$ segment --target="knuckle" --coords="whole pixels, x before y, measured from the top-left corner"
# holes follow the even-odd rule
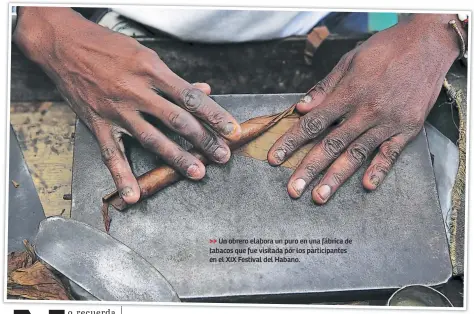
[[[206,120],[211,126],[215,126],[220,125],[223,121],[224,123],[225,119],[222,113],[213,111],[209,111],[211,112],[205,113],[206,119]]]
[[[351,50],[343,55],[340,60],[336,67],[339,70],[341,70],[348,67],[351,63],[355,54],[355,50]]]
[[[102,161],[107,164],[117,159],[117,148],[107,145],[103,145],[105,146],[102,146],[100,150],[101,150]]]
[[[188,120],[186,116],[182,113],[180,112],[173,111],[168,115],[168,120],[172,128],[179,131],[186,131],[188,128]]]
[[[104,117],[113,121],[117,121],[118,120],[123,121],[128,116],[127,114],[131,112],[129,105],[124,100],[130,97],[131,93],[127,90],[123,89],[123,91],[117,91],[122,93],[122,95],[115,98],[109,98],[102,101],[100,106],[98,107],[96,112],[102,117]]]
[[[112,111],[114,112],[109,113],[108,117],[121,123],[125,126],[130,126],[130,115],[132,112],[132,111],[125,108],[119,106],[116,110]]]
[[[381,162],[374,164],[371,169],[371,175],[380,175],[385,176],[388,172],[390,167],[391,166],[385,163],[379,163]]]
[[[337,80],[335,77],[335,75],[330,75],[326,77],[326,78],[319,82],[321,88],[324,93],[328,93],[332,90],[330,89],[335,86],[337,82]]]
[[[179,169],[187,169],[187,165],[189,164],[188,159],[185,155],[184,152],[184,150],[178,148],[173,154],[173,155],[171,158],[171,164],[175,167]]]
[[[309,94],[313,95],[316,94],[324,94],[322,95],[329,93],[331,89],[335,84],[335,79],[330,75],[329,75],[323,79],[313,86],[310,91]]]
[[[157,150],[156,149],[155,145],[156,143],[156,141],[154,137],[151,133],[146,132],[142,132],[138,137],[138,139],[143,147],[148,150],[153,151]]]
[[[344,143],[341,139],[337,138],[327,137],[323,140],[323,150],[326,156],[331,159],[334,159],[339,156],[342,151],[345,147]]]
[[[203,132],[203,135],[202,133],[200,144],[203,150],[209,152],[214,151],[217,147],[217,140],[215,136],[209,132]]]
[[[297,137],[293,134],[289,133],[291,134],[287,134],[283,142],[281,143],[280,148],[284,150],[286,153],[291,152],[298,148],[300,144],[300,142]]]
[[[321,170],[321,168],[318,162],[315,161],[311,161],[310,163],[306,165],[304,169],[304,173],[306,177],[312,179],[318,176]]]
[[[331,179],[332,183],[337,186],[341,185],[344,181],[345,174],[343,173],[345,172],[336,172],[332,174]]]
[[[354,62],[356,62],[361,65],[365,65],[373,63],[373,57],[375,52],[373,48],[369,50],[364,47],[357,50],[353,57]],[[377,48],[378,50],[381,48]]]
[[[88,90],[86,92],[88,94],[83,97],[87,103],[91,104],[97,112],[112,111],[118,107],[123,106],[131,99],[134,99],[134,95],[138,92],[132,87],[133,85],[131,82],[132,78],[129,72],[122,71],[114,76],[114,80],[109,84],[103,84],[101,87],[101,94],[93,93],[88,93]]]
[[[401,152],[401,147],[398,145],[388,142],[385,143],[380,146],[380,153],[383,158],[388,164],[388,165],[392,165],[397,159]]]
[[[198,89],[194,88],[184,88],[180,94],[183,104],[184,108],[190,112],[196,112],[202,108],[204,101],[205,93]]]
[[[313,138],[315,137],[324,129],[325,125],[325,120],[319,115],[313,116],[315,115],[304,115],[300,120],[300,129],[302,133],[302,135],[306,138]]]
[[[89,102],[89,103],[94,110],[98,115],[98,116],[105,117],[109,115],[113,114],[114,110],[110,110],[115,107],[114,106],[115,102],[113,96],[109,97],[105,97],[99,98],[94,101]]]
[[[143,54],[144,52],[145,56],[148,56],[148,58],[153,59],[160,59],[157,53],[157,52],[152,49],[145,47],[145,49],[143,49]]]
[[[156,52],[148,48],[142,47],[140,47],[136,52],[134,57],[135,59],[136,64],[135,65],[137,69],[142,71],[143,72],[148,74],[153,73],[156,71],[158,62],[156,62],[160,60]]]
[[[355,143],[348,151],[349,161],[356,165],[360,165],[367,159],[370,152],[368,148],[364,145],[359,143]]]

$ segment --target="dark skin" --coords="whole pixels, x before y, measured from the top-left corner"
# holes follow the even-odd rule
[[[18,24],[13,37],[14,41],[30,59],[39,64],[55,83],[65,99],[98,140],[104,160],[124,201],[130,204],[137,202],[140,196],[138,185],[123,151],[122,135],[134,136],[145,148],[155,153],[171,166],[190,179],[199,180],[205,176],[205,167],[201,162],[169,139],[156,128],[144,120],[141,113],[150,114],[187,139],[213,162],[226,163],[230,157],[230,151],[224,139],[234,141],[240,137],[240,127],[233,117],[208,97],[211,88],[206,84],[190,84],[172,72],[155,53],[131,38],[111,31],[86,20],[69,8],[23,7],[19,10]],[[279,139],[269,151],[268,160],[271,165],[279,165],[306,143],[314,139],[329,127],[337,126],[310,151],[289,180],[287,193],[294,198],[300,198],[307,186],[321,173],[325,173],[311,195],[317,204],[324,204],[373,152],[377,151],[361,182],[367,190],[375,190],[382,182],[406,144],[418,134],[440,91],[444,77],[460,51],[457,35],[448,26],[448,20],[455,19],[458,23],[456,15],[416,14],[410,20],[375,35],[346,55],[326,78],[314,86],[297,105],[297,109],[304,115],[297,124]]]
[[[155,52],[141,45],[134,39],[107,29],[87,20],[69,8],[24,7],[19,10],[18,24],[13,37],[14,41],[27,56],[41,66],[54,82],[65,99],[98,140],[104,161],[108,168],[123,199],[130,204],[137,202],[140,196],[139,187],[124,153],[122,138],[124,134],[133,136],[147,149],[154,153],[189,179],[200,180],[205,176],[205,167],[202,162],[172,141],[142,117],[142,112],[154,116],[172,130],[186,138],[212,161],[223,164],[229,160],[231,153],[224,139],[238,140],[241,132],[240,126],[233,117],[209,97],[210,87],[206,84],[190,84],[175,74],[163,63]],[[168,100],[158,95],[157,91],[167,96]]]
[[[345,55],[329,75],[310,90],[297,106],[297,110],[304,114],[297,124],[281,137],[268,152],[268,160],[270,164],[276,166],[281,164],[299,148],[315,138],[330,127],[337,126],[312,148],[290,178],[287,188],[291,198],[299,198],[310,183],[323,173],[325,173],[312,192],[312,198],[318,204],[325,204],[337,190],[373,153],[377,151],[362,179],[363,186],[370,191],[375,190],[382,183],[403,149],[420,131],[427,116],[439,95],[445,75],[460,52],[457,35],[448,25],[448,21],[455,19],[461,29],[460,23],[455,15],[425,14],[416,14],[411,20],[376,34],[359,46]]]

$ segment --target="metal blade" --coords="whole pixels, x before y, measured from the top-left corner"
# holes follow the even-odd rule
[[[8,252],[21,251],[25,250],[23,240],[31,241],[34,237],[37,231],[38,226],[41,221],[45,219],[44,211],[29,171],[24,159],[19,143],[13,128],[10,125],[10,146],[9,169],[9,180],[8,184],[9,192],[8,223]]]
[[[158,302],[180,302],[177,294],[165,278],[143,258],[126,246],[105,233],[93,228],[86,224],[74,220],[57,217],[51,217],[41,222],[38,233],[36,237],[35,248],[37,254],[40,258],[98,299],[104,301],[135,301]]]

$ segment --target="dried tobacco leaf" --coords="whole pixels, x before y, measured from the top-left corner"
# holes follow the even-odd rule
[[[36,260],[32,258],[28,252],[22,251],[24,252],[13,252],[8,255],[8,266],[7,275],[10,276],[12,272],[16,271],[17,269],[31,267],[32,265]]]
[[[32,265],[26,268],[20,268],[12,272],[8,278],[7,287],[7,295],[12,296],[21,297],[26,299],[41,300],[70,300],[68,293],[61,281],[43,264],[39,260]]]
[[[111,219],[109,215],[109,205],[105,202],[103,202],[102,209],[102,215],[105,229],[106,233],[109,233],[110,227]]]
[[[63,284],[49,268],[38,260],[30,244],[24,240],[26,251],[20,252],[13,252],[8,255],[8,263],[7,294],[8,298],[18,298],[36,300],[71,300],[69,293]]]
[[[233,151],[234,154],[248,157],[263,161],[267,161],[267,154],[269,150],[275,142],[299,120],[299,115],[291,115],[286,117],[280,121],[273,127],[249,143]],[[314,143],[309,143],[298,150],[280,166],[292,169],[296,169],[299,164],[309,151],[313,147]]]
[[[11,252],[7,257],[8,261],[7,270],[7,277],[14,271],[20,268],[26,268],[31,266],[37,261],[36,255],[33,248],[26,239],[23,243],[27,251],[17,252]]]
[[[230,148],[234,150],[254,140],[272,128],[285,118],[289,117],[294,122],[298,115],[295,111],[295,104],[286,110],[280,113],[253,118],[241,124],[242,133],[241,137],[238,141],[229,143]],[[150,171],[142,175],[137,178],[141,195],[140,200],[147,198],[160,190],[176,182],[183,178],[181,175],[169,166],[161,166]],[[111,205],[118,210],[123,210],[127,208],[128,204],[124,202],[116,190],[110,194],[106,195],[103,199],[104,206]],[[208,162],[204,156],[193,150],[189,151],[206,165]],[[108,222],[104,218],[104,223]]]

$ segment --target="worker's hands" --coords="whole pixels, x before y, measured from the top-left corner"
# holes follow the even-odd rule
[[[190,179],[199,180],[205,176],[205,168],[203,163],[172,141],[141,116],[142,112],[156,117],[165,125],[188,140],[210,160],[219,163],[226,163],[230,157],[231,151],[221,136],[233,141],[240,137],[240,126],[232,116],[205,94],[210,94],[210,87],[206,84],[192,85],[180,78],[169,69],[153,51],[139,44],[136,40],[89,22],[69,8],[21,8],[19,20],[14,36],[15,41],[25,54],[40,65],[55,82],[60,92],[96,137],[99,143],[104,162],[109,169],[124,201],[128,203],[135,203],[140,197],[139,187],[125,156],[121,138],[125,134],[133,136],[147,149],[161,157],[168,164]],[[159,95],[157,91],[166,96],[169,100]],[[209,130],[202,122],[217,133]]]
[[[419,133],[428,114],[439,94],[445,75],[460,52],[455,32],[447,24],[450,19],[458,19],[454,16],[425,14],[414,17],[410,22],[403,23],[375,35],[364,43],[345,55],[329,75],[310,90],[297,105],[297,110],[305,115],[285,134],[273,145],[268,154],[268,160],[271,165],[279,165],[304,144],[314,139],[328,128],[332,128],[328,135],[313,147],[291,177],[287,186],[289,195],[294,198],[299,198],[308,185],[324,170],[329,166],[324,175],[312,192],[312,197],[317,204],[324,204],[336,191],[366,160],[379,147],[378,151],[362,179],[363,186],[370,191],[376,189],[382,182],[407,143]]]

